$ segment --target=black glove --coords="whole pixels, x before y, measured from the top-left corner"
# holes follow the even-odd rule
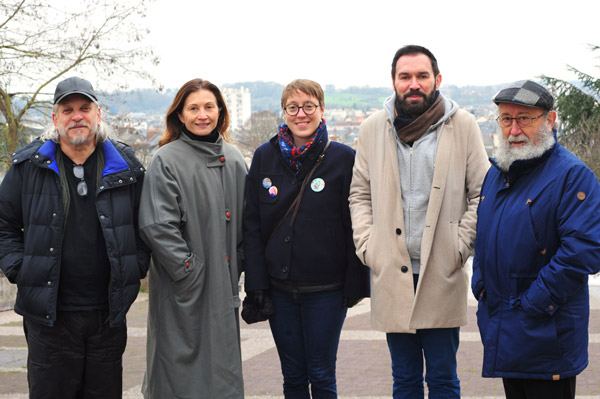
[[[268,291],[258,290],[260,291],[249,291],[246,293],[246,297],[243,302],[243,306],[241,314],[243,320],[248,324],[252,324],[258,322],[267,320],[274,312],[274,308],[270,297]]]
[[[343,305],[347,308],[351,308],[360,302],[360,301],[365,298],[359,297],[344,297]]]

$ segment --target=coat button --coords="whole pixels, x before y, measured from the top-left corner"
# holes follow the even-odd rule
[[[228,219],[229,218],[231,217],[231,212],[227,211],[225,215]]]
[[[291,241],[291,237],[289,235],[285,237],[284,240],[285,243],[289,243]]]
[[[297,181],[295,178],[291,180],[291,184],[294,185],[298,184],[297,183]]]
[[[221,163],[224,163],[225,161],[225,157],[223,156],[221,156],[219,160],[220,160]]]
[[[117,181],[121,184],[124,182],[122,181],[124,180],[120,179]]]
[[[551,305],[547,308],[551,311],[553,311],[554,310],[554,306],[552,305]]]
[[[282,268],[282,272],[284,273],[287,273],[288,269],[287,266],[285,266]]]
[[[53,282],[49,281],[47,283],[48,286],[52,285],[52,283]]]
[[[401,235],[401,231],[402,232],[400,228],[396,228],[396,233],[397,235]]]
[[[403,266],[402,265],[401,270],[403,273],[407,273],[408,272],[408,268],[407,266]]]

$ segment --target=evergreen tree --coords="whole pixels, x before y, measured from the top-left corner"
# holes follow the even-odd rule
[[[600,178],[600,78],[583,72],[573,66],[568,66],[569,70],[574,73],[578,81],[574,83],[544,75],[541,78],[555,96],[555,104],[561,126],[561,133],[558,140],[592,169],[598,178]],[[600,51],[600,45],[591,45],[591,52]]]

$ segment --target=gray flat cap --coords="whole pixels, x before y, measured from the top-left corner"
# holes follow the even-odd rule
[[[547,111],[552,110],[554,105],[554,98],[546,88],[530,80],[522,80],[510,84],[506,87],[501,89],[493,98],[493,102],[497,104],[502,103],[512,103],[525,106],[541,108]]]
[[[81,94],[86,96],[93,101],[97,102],[97,98],[94,90],[91,83],[84,79],[77,77],[72,77],[64,80],[59,83],[56,88],[54,96],[54,104],[57,104],[67,96],[73,94]]]

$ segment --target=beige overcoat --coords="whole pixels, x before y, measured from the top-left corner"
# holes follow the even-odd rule
[[[463,265],[472,253],[476,226],[476,214],[482,182],[490,164],[484,147],[480,130],[473,115],[460,109],[436,129],[438,139],[433,179],[422,240],[420,275],[416,293],[414,291],[413,275],[404,235],[404,226],[398,158],[396,150],[396,134],[387,112],[383,110],[371,116],[361,125],[349,199],[352,219],[354,240],[359,258],[371,269],[371,323],[375,329],[386,332],[413,332],[417,329],[458,327],[467,324],[467,301],[468,277]]]

